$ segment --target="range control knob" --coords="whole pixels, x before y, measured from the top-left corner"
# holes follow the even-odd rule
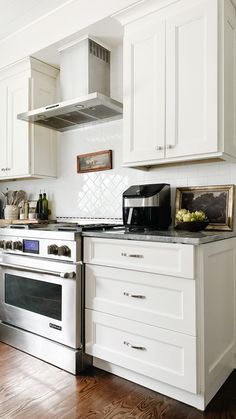
[[[12,241],[6,241],[5,244],[5,249],[12,249]]]
[[[53,255],[58,255],[58,246],[54,244],[50,245],[49,245],[47,249],[47,253]]]
[[[14,241],[16,242],[12,242],[12,250],[22,250],[23,246],[21,241]]]
[[[69,247],[64,245],[65,246],[60,246],[58,249],[58,254],[59,256],[63,256],[70,257],[71,255],[71,251]]]
[[[3,249],[4,248],[4,244],[5,244],[4,240],[0,240],[0,248]]]

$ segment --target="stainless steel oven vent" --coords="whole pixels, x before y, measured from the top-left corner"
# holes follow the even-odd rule
[[[123,113],[123,105],[119,102],[110,98],[110,51],[90,38],[86,37],[78,42],[65,47],[60,50],[61,55],[60,78],[61,102],[19,114],[17,117],[22,120],[62,132],[90,124],[95,124],[121,118]]]

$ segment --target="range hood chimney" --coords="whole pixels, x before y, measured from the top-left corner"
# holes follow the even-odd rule
[[[60,48],[61,59],[60,72],[61,102],[16,115],[19,119],[62,132],[77,128],[81,126],[118,119],[122,117],[123,107],[121,103],[110,98],[110,51],[90,38],[87,37],[61,49]]]

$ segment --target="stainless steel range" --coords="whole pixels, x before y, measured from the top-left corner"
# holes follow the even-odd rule
[[[58,231],[58,227],[49,226],[49,228],[41,229],[28,229],[6,228],[0,230],[0,340],[70,372],[76,374],[83,370],[90,362],[90,358],[85,355],[83,351],[84,320],[83,316],[84,300],[84,285],[81,237],[81,228],[74,228],[75,231]]]

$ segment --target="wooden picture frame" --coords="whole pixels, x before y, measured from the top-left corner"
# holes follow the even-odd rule
[[[112,169],[112,150],[101,150],[103,151],[98,151],[96,152],[79,155],[77,157],[77,173],[84,173],[98,171],[108,170]]]
[[[185,208],[191,212],[193,211],[200,210],[204,211],[210,222],[206,230],[213,230],[232,231],[233,227],[233,217],[234,197],[235,189],[234,185],[215,185],[213,186],[191,187],[186,187],[176,188],[176,212],[181,209]]]

